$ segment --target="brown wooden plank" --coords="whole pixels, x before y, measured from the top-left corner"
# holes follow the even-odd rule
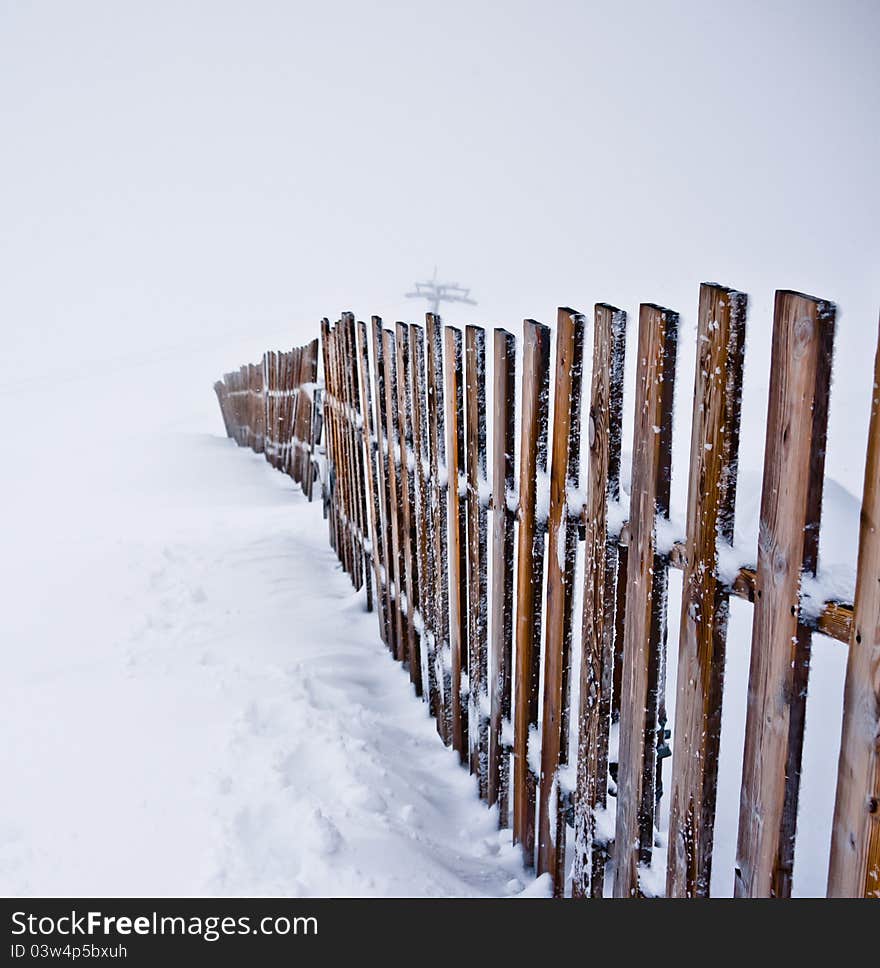
[[[569,493],[578,489],[580,481],[580,433],[584,331],[584,316],[570,309],[560,308],[557,315],[555,387],[548,530],[547,615],[545,634],[540,789],[538,824],[538,873],[551,873],[554,895],[560,898],[564,894],[565,872],[566,812],[560,771],[568,762],[571,646],[575,566],[579,517],[569,512]]]
[[[214,389],[218,399],[218,403],[220,407],[225,429],[227,436],[231,438],[233,436],[227,411],[226,387],[222,381],[216,381],[214,385]]]
[[[345,454],[345,488],[346,516],[351,542],[352,553],[350,574],[354,588],[359,591],[363,585],[363,556],[362,533],[359,510],[360,502],[360,483],[358,471],[358,448],[352,411],[350,376],[352,367],[349,363],[347,348],[347,317],[344,313],[336,326],[336,353],[337,381],[339,389],[339,417],[342,430]],[[297,381],[299,370],[299,362],[297,358]]]
[[[329,330],[328,343],[328,359],[330,365],[327,400],[333,427],[333,497],[336,514],[338,552],[343,569],[350,577],[353,572],[354,552],[348,514],[347,490],[349,478],[347,462],[346,437],[342,423],[341,412],[338,358],[338,337],[337,328],[334,324]],[[287,430],[289,406],[291,398],[290,371],[291,362],[285,353],[284,372],[285,397],[284,402],[285,413],[283,429],[284,451],[282,468],[286,470],[289,435]]]
[[[450,615],[449,619],[452,674],[451,712],[452,722],[452,745],[458,751],[462,764],[468,760],[468,737],[467,706],[463,696],[468,669],[468,630],[466,512],[462,333],[457,327],[445,326],[446,377],[445,396],[445,416],[447,435],[448,510],[449,520],[449,589]]]
[[[396,598],[393,592],[396,569],[396,562],[392,538],[393,506],[391,502],[390,479],[390,450],[386,435],[387,423],[384,348],[382,321],[378,316],[373,316],[371,322],[371,333],[373,352],[373,367],[375,387],[375,429],[377,445],[377,468],[382,516],[381,540],[384,571],[382,584],[384,595],[388,634],[387,645],[394,656],[398,654],[398,638],[400,627]]]
[[[318,466],[315,451],[316,439],[315,435],[316,413],[316,394],[318,375],[318,342],[315,338],[305,348],[306,373],[305,378],[310,384],[308,411],[308,424],[306,432],[307,481],[306,488],[307,499],[311,502],[313,497],[313,488]]]
[[[388,617],[383,580],[384,562],[382,556],[381,532],[383,525],[377,467],[377,449],[372,400],[372,390],[369,365],[366,324],[358,320],[354,334],[354,349],[356,356],[354,363],[357,369],[365,472],[370,533],[369,555],[375,578],[377,609],[381,638],[388,644]]]
[[[391,531],[390,555],[392,567],[392,592],[394,599],[396,631],[396,658],[402,662],[408,659],[408,631],[404,605],[406,592],[403,559],[403,538],[401,533],[399,461],[395,453],[399,446],[396,429],[397,418],[396,395],[396,357],[394,335],[390,330],[382,330],[385,397],[386,439],[388,450],[387,468],[388,472]]]
[[[422,696],[421,637],[416,627],[416,617],[419,609],[418,586],[418,568],[415,529],[414,494],[415,484],[413,470],[410,466],[413,452],[412,441],[412,420],[410,387],[409,330],[406,324],[398,322],[395,329],[396,353],[397,425],[400,456],[400,526],[403,549],[406,596],[404,600],[406,617],[407,645],[410,678],[417,695]]]
[[[513,839],[522,846],[524,863],[529,867],[535,866],[535,834],[536,776],[529,763],[528,750],[532,731],[537,731],[540,675],[540,647],[546,522],[539,517],[537,505],[539,480],[543,489],[546,477],[550,330],[531,319],[524,322],[523,360],[523,386],[520,455],[517,574],[514,736]]]
[[[639,893],[638,864],[649,862],[653,845],[659,688],[665,620],[666,562],[656,552],[655,528],[658,517],[668,517],[671,464],[672,396],[674,388],[678,319],[676,312],[643,303],[640,310],[632,474],[627,599],[624,633],[617,796],[615,897],[631,897]]]
[[[268,456],[273,467],[278,468],[278,380],[278,354],[274,351],[270,351],[268,362],[270,389],[269,414],[269,422],[270,450]]]
[[[510,751],[504,740],[505,722],[511,724],[511,693],[513,646],[513,598],[515,511],[513,504],[515,487],[515,417],[516,341],[512,334],[500,328],[494,331],[492,508],[493,514],[491,611],[490,723],[488,786],[489,805],[498,804],[500,827],[507,827],[509,812],[509,773]]]
[[[727,589],[717,576],[717,541],[733,542],[735,500],[747,300],[744,294],[719,286],[704,283],[700,291],[688,496],[687,533],[680,626],[672,789],[667,866],[667,897],[702,897],[709,896],[721,723],[725,654],[729,604]]]
[[[452,672],[449,635],[449,568],[447,522],[447,504],[448,472],[446,463],[445,420],[443,401],[445,383],[442,344],[442,325],[439,315],[426,313],[427,374],[427,404],[430,446],[430,488],[435,570],[434,608],[437,666],[436,676],[443,707],[442,716],[438,718],[438,730],[447,746],[452,743]]]
[[[362,413],[357,360],[355,319],[352,313],[344,313],[342,317],[342,332],[343,362],[347,405],[346,412],[351,441],[354,475],[353,504],[359,548],[358,563],[360,586],[364,588],[366,611],[373,611],[372,579],[370,568],[368,503],[365,465],[367,452],[364,436],[364,419]],[[303,365],[299,390],[302,401],[306,401],[307,397],[301,385],[305,382],[305,358],[303,352]]]
[[[336,423],[339,452],[336,468],[342,523],[346,539],[345,546],[346,550],[345,569],[355,587],[359,585],[357,572],[358,564],[358,550],[356,540],[352,493],[354,477],[351,454],[350,430],[345,413],[346,402],[344,394],[343,363],[341,357],[341,328],[338,322],[333,326],[331,344],[331,358],[334,369],[334,406],[333,410]],[[291,357],[291,366],[295,369],[296,362],[295,358]],[[293,402],[293,393],[291,393],[291,405]]]
[[[788,896],[790,890],[810,634],[798,621],[800,580],[803,569],[815,570],[834,326],[834,306],[798,293],[777,291],[776,299],[755,598],[735,887],[736,897]]]
[[[470,772],[478,777],[478,791],[482,799],[488,798],[488,729],[489,725],[488,662],[487,521],[488,488],[486,455],[485,329],[470,324],[465,331],[465,377],[466,399],[465,441],[468,580],[468,661],[469,683],[467,710]]]
[[[422,679],[431,712],[438,721],[442,715],[442,700],[437,677],[437,628],[435,602],[435,546],[431,497],[425,370],[425,333],[421,326],[410,324],[412,420],[418,573],[419,607],[421,616],[422,656]]]
[[[844,713],[828,881],[828,897],[880,897],[880,345],[878,341],[875,366],[861,517],[853,629],[848,660],[844,698]]]
[[[576,897],[602,896],[608,844],[597,836],[596,814],[607,805],[609,732],[613,678],[615,635],[615,589],[618,577],[618,555],[617,538],[608,534],[608,503],[619,499],[619,487],[626,324],[626,314],[612,306],[597,304],[594,313],[592,381],[588,427],[589,465],[587,488],[585,576],[582,622],[582,655],[578,743],[577,792],[575,803],[575,851],[571,894]]]
[[[324,368],[325,392],[324,402],[325,406],[326,450],[328,469],[329,503],[329,521],[333,547],[339,560],[345,568],[346,540],[339,511],[339,484],[336,473],[337,451],[337,424],[335,410],[334,387],[334,369],[331,358],[331,344],[332,340],[329,320],[325,317],[321,323],[322,345]],[[285,376],[284,353],[278,353],[278,383],[280,395],[278,409],[278,462],[277,466],[280,471],[283,467],[284,414],[283,409],[287,391]]]

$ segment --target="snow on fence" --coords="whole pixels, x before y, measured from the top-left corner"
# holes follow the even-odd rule
[[[685,897],[708,896],[711,876],[729,596],[753,603],[752,643],[734,891],[737,896],[790,896],[811,643],[815,630],[849,645],[828,895],[880,897],[880,352],[875,373],[854,604],[829,600],[817,611],[801,607],[801,578],[816,574],[835,311],[829,302],[785,290],[776,294],[757,568],[731,566],[747,296],[719,285],[701,286],[685,535],[677,535],[669,520],[673,398],[678,330],[677,313],[651,304],[640,306],[631,481],[627,504],[620,484],[626,313],[606,304],[594,307],[590,396],[584,421],[581,394],[587,320],[572,309],[559,309],[554,368],[548,327],[526,319],[519,375],[515,337],[501,328],[493,331],[490,409],[486,398],[486,332],[473,325],[462,332],[429,313],[425,325],[368,326],[346,313],[336,324],[322,323],[326,471],[322,477],[330,539],[346,572],[378,612],[380,634],[431,708],[440,735],[477,777],[479,791],[522,848],[526,863],[551,876],[555,894],[627,897],[655,893],[652,865],[664,758],[672,755],[671,802],[666,857],[666,894]],[[259,450],[262,427],[274,426],[269,353],[260,368],[244,368],[217,386],[228,435]],[[683,572],[674,724],[666,724],[667,577],[670,566]],[[271,442],[274,453],[296,439],[295,418]]]
[[[311,501],[314,483],[319,473],[319,455],[316,445],[321,436],[321,412],[318,382],[318,339],[288,352],[266,351],[260,364],[245,364],[238,371],[228,373],[214,385],[227,433],[240,446],[252,448],[256,453],[264,453],[267,461],[293,478]]]

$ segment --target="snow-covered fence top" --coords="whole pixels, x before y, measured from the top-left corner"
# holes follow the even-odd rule
[[[828,895],[880,896],[880,355],[874,385],[854,601],[815,601],[835,308],[823,300],[784,290],[776,294],[760,524],[755,548],[733,547],[747,296],[707,283],[700,292],[686,519],[670,520],[672,417],[678,338],[678,313],[646,303],[639,310],[631,469],[622,475],[623,397],[626,313],[604,303],[595,306],[591,333],[583,314],[559,309],[552,366],[550,328],[527,319],[519,357],[514,335],[496,328],[488,353],[483,328],[442,326],[438,316],[389,330],[374,316],[369,327],[349,314],[322,324],[326,471],[322,478],[331,539],[342,565],[378,612],[380,634],[431,708],[440,735],[477,777],[479,792],[558,896],[647,895],[704,896],[710,894],[730,597],[754,604],[737,845],[730,881],[737,896],[791,895],[812,635],[816,630],[849,646],[840,753],[828,880]],[[680,599],[667,670],[668,568],[683,571]],[[662,799],[664,760],[672,755],[668,808]],[[231,423],[223,408],[231,437],[259,415]],[[593,362],[584,361],[590,335]]]

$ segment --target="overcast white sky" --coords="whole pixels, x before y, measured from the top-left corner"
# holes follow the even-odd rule
[[[880,295],[878,155],[880,144],[880,4],[873,0],[778,2],[384,2],[0,1],[0,321],[4,343],[0,373],[5,389],[45,372],[70,378],[68,400],[82,393],[83,372],[123,372],[132,362],[172,360],[193,378],[162,387],[163,414],[195,406],[195,386],[211,409],[210,378],[266,347],[311,338],[319,318],[342,310],[417,318],[425,307],[401,298],[412,282],[434,270],[471,286],[480,304],[465,317],[518,329],[524,315],[551,321],[559,303],[586,309],[601,299],[635,310],[639,301],[661,302],[683,311],[683,337],[693,328],[698,282],[709,279],[738,286],[753,295],[747,385],[765,406],[769,311],[773,288],[796,288],[837,300],[841,308],[832,428],[842,442],[835,459],[842,476],[858,487]],[[679,382],[688,396],[693,366],[685,352]],[[143,366],[131,368],[130,386],[145,378]]]

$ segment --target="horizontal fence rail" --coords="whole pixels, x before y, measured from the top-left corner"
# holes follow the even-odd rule
[[[753,616],[736,862],[729,876],[736,897],[791,896],[812,634],[817,631],[849,646],[828,884],[828,896],[880,897],[880,346],[877,354],[859,542],[855,602],[827,601],[817,611],[802,604],[801,579],[816,575],[836,310],[830,302],[786,290],[776,293],[759,538],[753,554],[731,570],[748,300],[745,293],[706,283],[700,288],[686,512],[680,535],[670,517],[673,392],[678,379],[678,312],[648,303],[639,307],[634,422],[622,427],[627,314],[598,303],[590,317],[560,308],[555,330],[526,319],[520,354],[514,334],[445,325],[430,312],[424,325],[357,322],[350,313],[321,324],[322,381],[318,373],[318,341],[240,369],[215,385],[228,435],[291,475],[309,497],[319,481],[332,545],[344,570],[378,616],[380,636],[428,705],[440,737],[476,777],[478,794],[511,832],[527,867],[549,876],[555,897],[634,897],[663,893],[680,898],[710,895],[730,597],[752,602]],[[679,628],[674,696],[667,697],[667,629],[670,620]],[[681,612],[667,616],[668,569],[682,571]],[[658,849],[662,797],[671,797],[665,854]],[[621,479],[623,441],[632,444],[631,480]]]

